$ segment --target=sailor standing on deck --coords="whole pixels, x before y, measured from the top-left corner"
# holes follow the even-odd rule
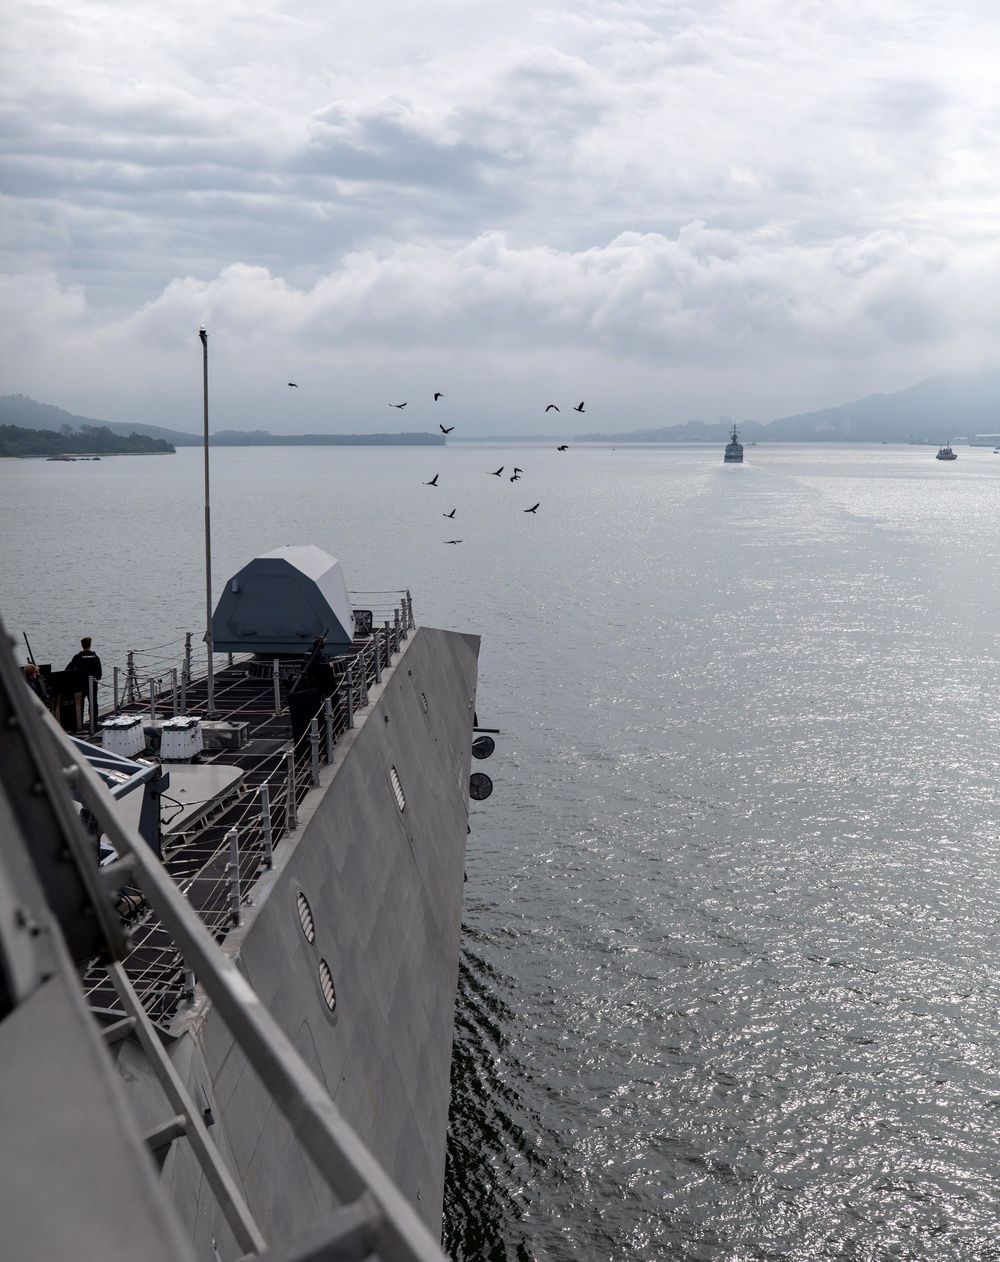
[[[81,651],[75,654],[67,666],[65,670],[81,672],[94,680],[87,692],[88,705],[92,706],[92,718],[95,723],[99,712],[97,700],[98,681],[102,678],[102,666],[100,658],[91,648],[91,637],[82,637],[81,642]]]
[[[29,661],[23,668],[23,673],[27,684],[45,705],[49,706],[49,698],[45,682],[36,664]]]
[[[324,651],[326,640],[322,635],[313,639],[310,651],[305,655],[301,677],[318,689],[324,697],[332,696],[336,688],[336,679],[329,657]]]

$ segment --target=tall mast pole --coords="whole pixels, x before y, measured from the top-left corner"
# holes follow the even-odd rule
[[[208,372],[208,336],[205,326],[200,326],[199,335],[203,348],[203,400],[204,422],[204,514],[206,605],[207,691],[206,717],[210,720],[217,718],[214,699],[214,674],[212,616],[213,612],[212,598],[210,499],[209,441]]]

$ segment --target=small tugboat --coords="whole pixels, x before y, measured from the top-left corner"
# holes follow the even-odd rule
[[[957,459],[957,454],[953,452],[950,442],[940,448],[936,455],[936,459],[949,461]]]
[[[743,445],[739,442],[737,428],[734,422],[731,438],[725,449],[724,458],[724,463],[743,463]]]

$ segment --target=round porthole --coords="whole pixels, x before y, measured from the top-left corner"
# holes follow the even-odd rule
[[[331,971],[325,959],[319,959],[319,973],[323,997],[330,1011],[335,1011],[337,1001],[334,983]]]
[[[390,769],[390,778],[399,810],[403,811],[405,807],[405,798],[400,779],[395,767],[393,765]]]
[[[471,774],[469,788],[469,797],[475,801],[484,801],[490,796],[493,790],[493,783],[489,776],[480,772]]]
[[[315,927],[309,903],[304,894],[300,891],[297,896],[297,910],[301,926],[307,941],[311,944],[315,942]]]

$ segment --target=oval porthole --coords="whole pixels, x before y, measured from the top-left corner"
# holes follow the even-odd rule
[[[331,1012],[335,1011],[337,1001],[334,983],[331,971],[325,959],[319,959],[319,974],[323,996],[328,1007]]]
[[[390,769],[390,777],[393,789],[399,810],[403,811],[405,807],[405,798],[400,779],[395,767],[393,765]]]
[[[315,942],[315,927],[309,903],[304,894],[300,891],[297,896],[297,910],[301,926],[307,941],[311,944]]]

